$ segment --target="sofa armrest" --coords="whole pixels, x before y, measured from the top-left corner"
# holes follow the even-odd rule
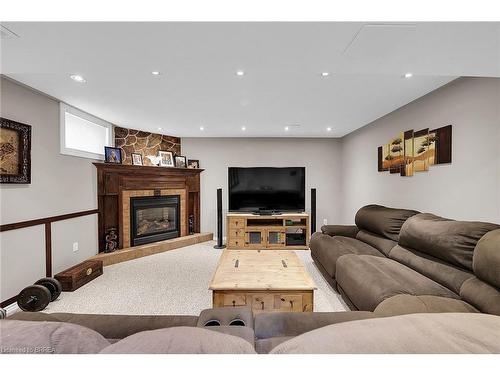
[[[321,227],[322,234],[326,234],[332,236],[343,236],[347,237],[356,238],[357,233],[359,232],[359,228],[355,225],[325,225]]]
[[[369,319],[376,316],[371,312],[361,311],[347,311],[343,312],[304,312],[300,313],[288,312],[284,312],[260,313],[255,316],[255,335],[256,339],[265,339],[275,337],[296,336],[309,331],[329,325],[339,323],[356,320]]]

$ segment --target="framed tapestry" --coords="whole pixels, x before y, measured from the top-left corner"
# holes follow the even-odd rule
[[[0,183],[14,183],[27,184],[31,183],[31,126],[0,117]]]

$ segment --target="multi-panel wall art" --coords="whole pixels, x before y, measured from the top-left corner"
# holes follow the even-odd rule
[[[392,174],[395,173],[408,177],[420,172],[428,171],[430,166],[438,164],[444,164],[451,163],[452,159],[452,124],[438,129],[430,130],[428,128],[417,131],[411,130],[403,132],[392,139],[386,144],[378,148],[378,172],[388,171]]]

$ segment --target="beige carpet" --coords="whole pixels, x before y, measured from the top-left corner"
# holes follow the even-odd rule
[[[222,250],[213,249],[214,242],[210,241],[106,267],[103,275],[74,292],[65,292],[47,307],[43,312],[103,313],[101,314],[166,314],[197,315],[204,309],[211,307],[211,292],[208,287]],[[344,311],[348,309],[342,299],[326,282],[315,266],[308,251],[296,251],[319,288],[314,293],[314,311]]]

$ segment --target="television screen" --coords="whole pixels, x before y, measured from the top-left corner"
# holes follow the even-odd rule
[[[241,167],[229,167],[228,174],[229,200],[229,211],[252,212],[262,210],[290,211],[301,212],[305,210],[305,167],[285,167],[281,168],[265,167],[239,168]]]

